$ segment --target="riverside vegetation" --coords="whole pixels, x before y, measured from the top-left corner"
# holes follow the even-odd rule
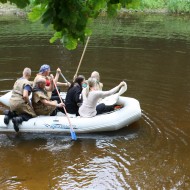
[[[1,3],[6,3],[8,2],[16,4],[19,8],[23,9],[28,12],[28,17],[30,20],[35,22],[39,20],[45,26],[50,28],[54,30],[54,34],[50,41],[52,43],[58,40],[63,44],[63,46],[70,50],[75,49],[79,43],[85,43],[86,37],[91,35],[92,31],[90,27],[90,23],[95,19],[102,13],[106,13],[108,17],[130,12],[141,12],[150,13],[154,12],[161,13],[190,13],[190,0],[106,0],[88,0],[84,1],[78,0],[63,1],[55,0],[45,0],[41,1],[37,0],[26,0],[22,1],[18,0],[0,0]]]

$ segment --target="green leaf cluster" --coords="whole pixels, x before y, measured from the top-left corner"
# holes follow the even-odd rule
[[[59,39],[67,49],[76,49],[78,42],[84,43],[87,36],[91,35],[92,32],[90,28],[88,27],[90,22],[91,22],[99,15],[101,11],[106,9],[108,10],[108,14],[113,16],[116,15],[117,11],[121,6],[125,6],[127,2],[132,0],[42,0],[44,1],[36,0],[31,0],[33,5],[32,11],[29,15],[30,20],[36,21],[36,20],[40,19],[42,23],[45,27],[52,26],[55,31],[54,36],[50,40],[51,44],[52,43]]]
[[[85,33],[89,17],[95,13],[92,13],[87,5],[87,2],[83,0],[53,0],[43,1],[39,2],[39,0],[33,0],[33,5],[34,5],[31,13],[29,13],[29,19],[33,21],[40,19],[43,25],[47,27],[51,25],[55,31],[56,31],[54,35],[50,40],[51,44],[52,43],[58,39],[62,42],[65,47],[69,49],[73,49],[76,48],[78,40],[83,42],[85,39]]]
[[[167,3],[168,9],[170,12],[179,13],[190,13],[190,0],[168,0],[168,5]]]
[[[142,0],[141,3],[141,7],[145,9],[152,9],[163,8],[165,5],[165,0]]]

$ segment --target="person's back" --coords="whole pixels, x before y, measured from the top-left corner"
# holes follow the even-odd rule
[[[13,87],[12,94],[10,100],[10,107],[14,106],[15,103],[19,103],[20,104],[25,102],[23,98],[23,91],[25,86],[29,85],[31,87],[32,82],[29,82],[27,79],[23,78],[18,78]]]
[[[19,78],[15,83],[13,87],[11,99],[10,97],[10,107],[11,111],[15,111],[19,114],[22,114],[23,112],[27,112],[27,110],[24,110],[23,105],[24,104],[30,104],[30,102],[29,97],[25,98],[23,96],[25,90],[26,92],[27,90],[28,94],[27,93],[28,97],[32,90],[32,82],[28,80],[31,74],[31,70],[29,68],[25,68],[23,72],[23,77]],[[33,115],[34,115],[34,113],[30,113]]]
[[[17,114],[18,116],[13,118],[13,121],[16,132],[17,131],[19,130],[18,125],[22,123],[22,121],[27,121],[31,118],[36,116],[36,114],[33,109],[30,101],[29,96],[32,90],[32,81],[31,83],[28,79],[30,78],[31,74],[31,69],[29,68],[25,68],[23,72],[23,77],[22,77],[16,81],[13,87],[11,99],[10,97],[10,111],[16,113],[15,117]],[[8,120],[6,121],[5,119],[5,123],[6,123],[10,122]]]
[[[91,117],[95,116],[97,112],[96,111],[96,106],[99,99],[103,97],[104,92],[102,91],[91,91],[88,95],[87,97],[86,94],[86,89],[87,88],[83,89],[82,93],[83,101],[82,105],[79,109],[79,112],[80,116],[85,117]]]
[[[71,85],[68,90],[67,93],[65,101],[66,109],[69,114],[74,114],[78,115],[79,104],[80,104],[82,100],[81,100],[82,84],[83,83],[85,79],[84,76],[80,75],[79,75]]]
[[[100,98],[104,98],[117,92],[122,85],[124,85],[124,83],[122,82],[117,86],[108,91],[103,91],[97,90],[96,85],[96,79],[94,78],[89,78],[88,81],[88,86],[82,91],[83,103],[81,107],[79,109],[79,113],[81,117],[94,117],[95,115],[110,111],[111,111],[113,110],[113,106],[107,106],[104,104],[103,103],[98,105],[97,104]]]

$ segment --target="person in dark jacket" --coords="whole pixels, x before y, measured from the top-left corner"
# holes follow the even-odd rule
[[[81,95],[82,89],[82,85],[85,81],[85,77],[83,75],[79,75],[71,85],[68,90],[67,93],[65,101],[66,111],[70,114],[76,114],[74,115],[79,116],[78,109],[79,111],[79,106],[81,105],[82,101]]]

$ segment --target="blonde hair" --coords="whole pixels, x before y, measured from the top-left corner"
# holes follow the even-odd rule
[[[91,74],[91,78],[96,78],[98,82],[99,80],[100,82],[100,76],[98,72],[97,71],[93,71]]]
[[[96,86],[97,80],[97,79],[90,77],[87,82],[88,86],[87,84],[86,91],[86,97],[88,97],[90,91],[90,87],[92,87]]]

